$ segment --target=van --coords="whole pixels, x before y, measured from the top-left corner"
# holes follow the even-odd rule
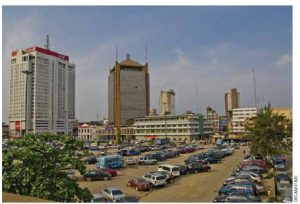
[[[161,165],[158,167],[158,171],[164,171],[168,172],[174,176],[175,177],[181,176],[180,175],[180,168],[178,166],[166,164],[165,165]]]

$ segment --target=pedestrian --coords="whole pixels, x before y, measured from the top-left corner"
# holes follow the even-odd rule
[[[243,153],[245,156],[246,151],[244,149]]]

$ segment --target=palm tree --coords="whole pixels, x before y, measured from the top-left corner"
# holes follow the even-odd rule
[[[248,131],[250,132],[249,137],[251,141],[251,153],[257,154],[261,154],[265,156],[284,153],[286,148],[282,140],[288,137],[291,133],[291,129],[286,127],[289,127],[290,121],[283,115],[278,114],[272,112],[271,104],[269,104],[263,108],[258,112],[256,117],[249,119],[245,126]]]

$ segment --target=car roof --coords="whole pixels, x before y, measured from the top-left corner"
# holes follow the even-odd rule
[[[122,190],[118,187],[106,187],[108,188],[104,188],[110,190],[111,191],[118,190]]]
[[[179,167],[175,165],[166,164],[162,164],[164,165],[159,165],[159,167],[165,166],[166,167],[172,168],[175,167]]]

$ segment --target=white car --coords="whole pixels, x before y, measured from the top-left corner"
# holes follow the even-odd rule
[[[110,201],[117,202],[121,202],[125,201],[125,198],[126,196],[119,188],[115,187],[110,187],[106,188],[105,187],[102,191],[101,189],[101,195],[104,200],[105,201],[109,200]]]
[[[148,173],[142,177],[144,178],[144,179],[149,182],[154,186],[165,186],[167,184],[166,177],[164,175],[157,173]]]
[[[153,164],[157,164],[158,161],[156,159],[152,159],[148,157],[140,157],[138,161],[139,164],[146,165],[144,164],[148,165],[151,164],[152,165]]]
[[[172,174],[172,176],[176,177],[180,176],[180,168],[178,166],[166,164],[165,165],[161,165],[158,167],[158,171],[165,171],[171,174]]]

